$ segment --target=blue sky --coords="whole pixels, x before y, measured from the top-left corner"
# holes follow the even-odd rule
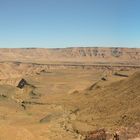
[[[140,47],[140,0],[0,0],[0,47],[15,47],[51,47],[55,48],[62,47],[96,46],[133,47]]]

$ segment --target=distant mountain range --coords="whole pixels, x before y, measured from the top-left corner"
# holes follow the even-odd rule
[[[30,62],[35,61],[41,63],[39,62],[46,63],[77,63],[101,63],[99,64],[105,63],[109,63],[128,64],[139,65],[140,63],[140,48],[117,48],[111,47],[113,48],[89,47],[77,47],[75,48],[30,48],[18,48],[12,49],[14,48],[6,49],[7,48],[0,49],[0,55],[1,61],[17,61],[24,62],[22,61],[28,62],[26,61]]]

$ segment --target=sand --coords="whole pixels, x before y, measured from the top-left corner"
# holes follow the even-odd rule
[[[118,132],[120,139],[139,139],[140,135],[140,77],[139,58],[139,54],[138,52],[136,58],[128,64],[130,59],[126,55],[121,57],[123,51],[123,55],[127,52],[135,51],[136,52],[140,50],[126,49],[119,49],[116,54],[115,58],[109,57],[110,53],[111,48],[106,50],[104,53],[109,55],[105,56],[104,61],[98,56],[94,62],[90,61],[96,56],[90,56],[88,49],[74,48],[76,49],[61,50],[57,49],[51,50],[47,50],[43,53],[42,49],[33,50],[19,49],[14,50],[10,49],[8,51],[4,49],[0,51],[3,56],[3,60],[0,64],[0,136],[0,140],[80,140],[84,140],[89,133],[90,132],[104,128],[107,134],[107,139],[111,139],[114,132]],[[86,53],[86,58],[79,55],[77,59],[72,59],[70,54],[78,54],[79,50],[84,50]],[[25,79],[28,83],[21,89],[17,87],[17,86],[21,79]],[[56,63],[54,58],[60,55],[61,56]],[[122,60],[122,64],[118,64],[119,60]],[[100,53],[105,49],[99,49]],[[38,62],[33,58],[39,58]],[[23,57],[26,51],[27,56]],[[95,61],[100,61],[100,63],[95,63]],[[62,62],[62,59],[68,62]],[[73,52],[68,55],[69,51]],[[17,55],[13,55],[16,51]],[[94,51],[94,48],[89,51]],[[8,59],[5,58],[8,54]],[[32,56],[29,54],[35,54]],[[50,58],[51,54],[53,58]]]

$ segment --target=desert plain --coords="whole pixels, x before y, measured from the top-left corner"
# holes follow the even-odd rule
[[[115,139],[113,134],[117,134],[120,140],[140,140],[140,49],[130,48],[102,48],[94,47],[90,48],[86,47],[78,47],[76,48],[71,48],[41,49],[37,48],[5,49],[0,49],[0,140],[110,140]]]

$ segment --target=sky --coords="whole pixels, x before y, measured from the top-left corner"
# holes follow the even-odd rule
[[[32,47],[48,48],[81,47],[92,47],[96,46],[103,47],[140,47],[140,0],[0,0],[0,48],[24,48]]]

